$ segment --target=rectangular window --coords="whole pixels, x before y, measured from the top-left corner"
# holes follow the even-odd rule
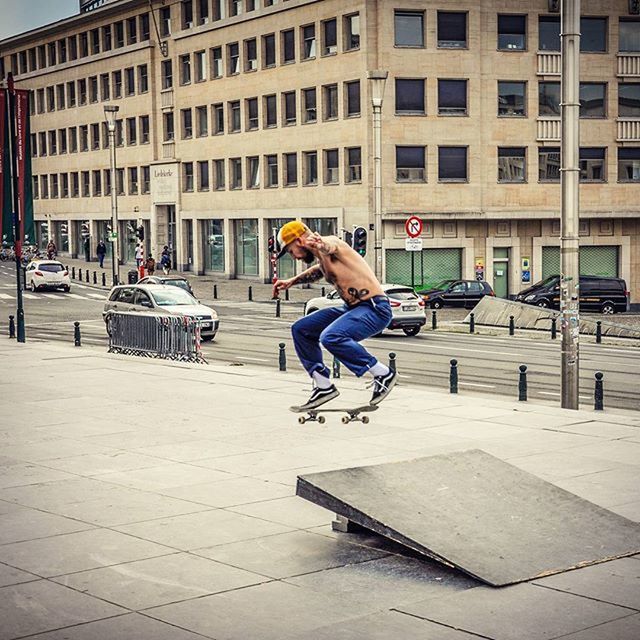
[[[425,146],[396,146],[396,182],[426,182],[425,159]]]
[[[284,153],[283,158],[284,166],[285,170],[284,183],[285,186],[294,186],[298,184],[297,153]]]
[[[526,117],[526,82],[512,81],[498,81],[498,116],[519,117]]]
[[[338,149],[330,149],[324,151],[324,184],[337,184],[339,181],[339,158]]]
[[[91,55],[95,55],[100,53],[100,33],[98,28],[91,30],[90,34],[91,50]]]
[[[526,49],[527,44],[526,40],[527,36],[526,31],[526,15],[513,15],[499,14],[497,22],[497,46],[498,50],[507,51],[522,51]]]
[[[89,150],[89,134],[87,125],[83,125],[79,127],[80,131],[80,151],[85,152]]]
[[[276,49],[275,34],[269,34],[262,37],[262,43],[263,65],[264,68],[271,68],[276,66]]]
[[[40,176],[41,184],[41,188],[40,190],[41,194],[41,198],[46,199],[47,199],[49,195],[48,180],[48,176],[44,175],[45,176]]]
[[[241,158],[232,158],[229,160],[230,174],[230,188],[234,190],[241,189],[242,187],[242,163]]]
[[[418,114],[423,115],[426,113],[425,104],[425,83],[424,79],[397,79],[395,81],[395,110],[396,114]]]
[[[194,60],[195,82],[202,82],[207,79],[206,62],[206,52],[203,50],[194,53]]]
[[[437,11],[437,46],[440,48],[467,48],[467,12],[455,12]]]
[[[631,117],[636,118],[640,117],[640,83],[618,83],[618,117]]]
[[[47,94],[47,112],[51,112],[55,111],[55,91],[53,86],[46,88]]]
[[[161,37],[166,38],[171,35],[171,23],[170,6],[169,6],[159,8],[159,28]]]
[[[304,164],[304,173],[303,184],[309,186],[318,184],[318,160],[316,151],[312,151],[308,152],[303,152]]]
[[[618,148],[618,182],[640,182],[640,147],[627,147],[623,148]]]
[[[126,119],[126,129],[127,145],[133,145],[137,144],[137,122],[135,117]]]
[[[233,101],[228,103],[229,115],[229,133],[241,131],[241,112],[240,101]]]
[[[58,198],[59,196],[59,179],[57,174],[53,174],[50,176],[51,180],[51,198]]]
[[[40,182],[38,176],[32,176],[32,190],[33,198],[35,199],[39,199],[39,186]]]
[[[395,39],[395,46],[400,47],[424,47],[424,12],[420,11],[413,11],[395,10],[394,15]]]
[[[541,51],[558,52],[561,50],[560,29],[560,18],[559,14],[554,16],[539,16],[539,25],[538,34],[539,38],[538,49]]]
[[[125,90],[126,96],[131,96],[135,94],[135,71],[133,67],[125,69]]]
[[[606,83],[580,83],[579,88],[579,99],[580,103],[579,118],[606,118]]]
[[[44,45],[39,45],[37,49],[38,57],[38,68],[41,69],[45,68],[47,66],[46,53],[46,49]]]
[[[183,170],[183,192],[193,192],[194,188],[193,162],[185,162],[182,164]]]
[[[122,96],[122,71],[114,71],[112,75],[113,95],[114,99],[121,98]]]
[[[142,174],[142,178],[141,193],[144,194],[150,194],[150,166],[142,166],[141,169]]]
[[[619,18],[619,52],[640,52],[640,20],[628,18]]]
[[[69,153],[77,153],[78,149],[78,145],[77,128],[72,126],[69,130]]]
[[[240,73],[240,63],[239,44],[236,42],[227,45],[228,73],[228,75],[234,75]]]
[[[105,149],[109,148],[109,134],[108,127],[106,122],[102,122],[102,131],[103,149]]]
[[[55,43],[49,43],[48,48],[48,60],[49,66],[55,66],[57,63],[57,52]],[[14,70],[17,72],[17,69]]]
[[[101,171],[99,170],[92,171],[93,191],[93,196],[102,196],[102,190]]]
[[[111,51],[112,47],[112,34],[111,25],[107,25],[102,28],[103,51],[108,52],[106,51]]]
[[[190,54],[186,54],[179,57],[180,81],[180,85],[186,85],[191,83],[191,58]]]
[[[439,115],[449,115],[458,116],[467,115],[467,80],[451,79],[438,79],[438,111]]]
[[[204,137],[208,135],[208,111],[206,106],[197,106],[196,109],[196,117],[197,137]]]
[[[266,187],[271,187],[269,188],[277,187],[279,182],[278,179],[278,162],[277,155],[273,154],[274,155],[265,155],[265,165],[266,169],[265,176]]]
[[[498,147],[498,183],[522,183],[526,182],[526,147]]]
[[[139,16],[140,36],[140,41],[143,42],[150,40],[150,22],[149,13],[144,13]]]
[[[108,73],[104,73],[106,74],[101,74],[100,78],[101,92],[101,100],[106,101],[110,100],[110,77]]]
[[[216,135],[223,134],[225,130],[224,121],[224,107],[222,103],[212,105],[213,134]]]
[[[209,20],[209,0],[197,0],[197,23],[200,27],[200,25],[208,24]]]
[[[275,127],[277,126],[277,99],[275,94],[264,96],[264,105],[265,121],[264,125],[266,128]]]
[[[173,112],[168,112],[163,114],[163,142],[169,142],[175,140],[174,121],[174,116]]]
[[[295,125],[297,120],[296,115],[296,95],[295,90],[291,92],[287,92],[282,94],[284,103],[284,125]]]
[[[67,44],[64,38],[58,41],[58,57],[60,63],[65,63],[67,60]],[[35,70],[35,64],[32,64],[30,70]],[[35,55],[32,62],[30,59],[30,64],[31,62],[35,63]],[[35,50],[29,50],[34,52],[35,54]]]
[[[67,103],[70,108],[76,106],[76,89],[74,80],[67,83]]]
[[[140,139],[140,144],[146,144],[150,142],[150,121],[148,115],[144,115],[139,117]]]
[[[316,57],[316,47],[315,24],[303,26],[301,29],[302,41],[302,56],[304,60]]]
[[[312,123],[317,121],[317,107],[316,88],[302,89],[303,99],[303,123]]]
[[[244,70],[247,71],[253,71],[257,70],[258,66],[257,51],[257,42],[255,38],[250,38],[252,39],[245,40],[244,44],[245,50],[245,57],[244,61],[245,65]]]
[[[161,62],[161,75],[162,89],[167,89],[172,88],[173,84],[172,69],[172,60],[166,60]]]
[[[338,88],[337,84],[323,86],[323,120],[330,120],[338,118]]]
[[[248,131],[255,130],[259,128],[258,98],[250,98],[245,101],[246,107],[246,127]]]
[[[252,189],[259,188],[260,184],[259,156],[252,156],[247,158],[247,169],[248,183],[247,188]]]
[[[31,153],[31,157],[37,157],[38,153],[38,151],[37,134],[33,133],[30,136]]]
[[[189,107],[188,109],[182,109],[181,112],[182,139],[189,139],[193,137],[192,116],[192,111]]]
[[[57,110],[65,109],[65,89],[64,84],[56,85],[57,101]]]
[[[81,173],[82,193],[82,197],[90,197],[90,171],[82,171]]]
[[[353,147],[349,148],[346,148],[346,183],[357,183],[361,182],[362,176],[361,151],[361,147]]]
[[[100,128],[99,123],[92,123],[91,126],[91,150],[100,150]]]
[[[71,175],[71,197],[79,197],[79,176],[78,172],[73,172],[69,175]]]
[[[60,154],[67,154],[67,134],[66,129],[58,129],[58,146]]]
[[[361,111],[360,96],[360,81],[345,82],[346,94],[346,117],[359,116]]]
[[[558,117],[561,115],[560,104],[560,82],[539,82],[539,116],[544,117]]]
[[[214,188],[217,190],[224,190],[226,187],[225,165],[225,161],[221,159],[213,160],[214,178]]]
[[[360,48],[360,18],[359,13],[344,16],[343,21],[344,46],[344,50],[347,51],[355,50]]]
[[[107,196],[111,195],[111,173],[109,169],[105,169],[103,172],[104,195]]]
[[[181,27],[183,30],[193,28],[193,4],[192,0],[182,0],[180,5],[181,11]]]
[[[439,162],[438,171],[438,177],[439,181],[456,182],[467,182],[467,147],[461,146],[442,146],[438,148],[438,158]]]
[[[329,55],[337,53],[337,20],[334,18],[322,22],[322,55]]]
[[[91,76],[89,79],[89,99],[90,103],[94,103],[98,102],[98,80],[97,76]]]
[[[607,18],[585,17],[580,17],[580,30],[581,34],[580,41],[580,52],[607,52]]]
[[[539,182],[560,182],[560,147],[539,147],[538,151],[539,167]]]
[[[126,25],[127,27],[127,44],[130,45],[137,43],[137,20],[135,16],[131,18],[127,19]]]
[[[49,155],[51,156],[57,154],[57,135],[55,130],[48,132],[49,144]]]
[[[69,196],[69,177],[67,173],[66,173],[61,174],[62,189],[62,193],[61,197],[64,198],[68,198]]]
[[[281,32],[281,37],[282,63],[284,64],[294,62],[296,58],[295,51],[295,33],[293,29],[289,29]]]
[[[599,147],[580,147],[579,152],[580,178],[580,182],[606,182],[605,159],[605,148]]]
[[[218,78],[222,77],[223,73],[222,51],[222,47],[215,47],[210,50],[211,54],[211,78]]]
[[[37,111],[38,114],[44,113],[45,109],[45,95],[44,88],[39,88],[36,93]]]
[[[229,0],[229,15],[231,16],[242,15],[242,0]]]
[[[209,161],[198,161],[197,165],[198,171],[198,191],[209,191]]]
[[[143,64],[138,66],[138,93],[147,93],[149,85],[148,84],[148,69],[147,64]]]
[[[124,23],[121,21],[115,23],[114,30],[115,28],[115,48],[120,48],[124,46],[125,39],[124,38]]]
[[[123,123],[123,119],[118,119],[115,123],[115,138],[116,146],[124,146]]]

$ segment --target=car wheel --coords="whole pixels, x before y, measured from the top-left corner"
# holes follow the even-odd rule
[[[215,336],[215,333],[214,335],[203,337],[201,337],[201,342],[209,342],[213,340]]]
[[[543,308],[549,308],[550,306],[549,302],[545,299],[542,299],[536,303],[536,306]]]
[[[70,286],[64,286],[63,289],[63,291],[67,293],[70,292]]]
[[[436,300],[431,303],[431,308],[434,309],[438,309],[442,308],[443,304],[444,303],[440,300]]]
[[[418,324],[417,326],[405,327],[402,329],[406,336],[413,336],[417,335],[420,331],[421,328]]]
[[[32,292],[36,292],[37,290],[37,286],[36,286],[34,281],[32,280],[31,279],[30,285],[30,289]]]
[[[615,312],[615,306],[612,302],[607,302],[602,305],[602,306],[601,310],[602,314],[613,315]]]

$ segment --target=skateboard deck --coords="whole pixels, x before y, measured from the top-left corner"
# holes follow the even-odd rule
[[[352,408],[340,407],[342,408],[325,408],[322,406],[312,409],[305,409],[298,407],[290,407],[290,410],[295,413],[306,413],[307,415],[298,417],[298,421],[301,425],[308,421],[317,421],[322,425],[325,421],[325,417],[319,414],[325,413],[336,412],[347,414],[341,418],[343,424],[347,424],[353,421],[360,421],[366,424],[370,421],[367,415],[360,417],[360,413],[375,412],[380,406],[368,404]]]

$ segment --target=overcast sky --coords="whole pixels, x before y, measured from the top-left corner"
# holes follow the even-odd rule
[[[79,0],[0,0],[0,40],[61,19],[79,13]]]

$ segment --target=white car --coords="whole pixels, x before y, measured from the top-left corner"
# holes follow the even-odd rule
[[[392,321],[387,329],[402,329],[407,336],[413,336],[418,334],[421,328],[426,322],[425,303],[415,292],[412,287],[396,284],[383,284],[382,287],[385,294],[389,299],[392,311]],[[344,305],[336,290],[331,290],[326,296],[310,299],[305,305],[304,316],[321,309]]]
[[[66,292],[70,291],[71,283],[67,268],[60,262],[53,260],[36,260],[28,263],[26,267],[26,271],[25,284],[34,292],[40,289],[62,289]]]
[[[149,285],[123,285],[117,286],[112,289],[104,306],[103,315],[107,330],[109,333],[109,313],[116,311],[130,311],[191,317],[200,321],[201,325],[201,336],[204,341],[213,340],[219,327],[219,320],[215,310],[202,304],[186,291],[175,286],[157,284]]]

